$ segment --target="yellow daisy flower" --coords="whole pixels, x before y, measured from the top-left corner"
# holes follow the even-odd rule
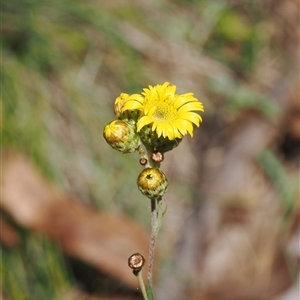
[[[193,135],[193,124],[199,127],[202,120],[201,116],[194,111],[204,111],[203,104],[196,98],[195,98],[193,93],[188,93],[179,95],[175,94],[176,88],[175,84],[170,86],[168,82],[166,82],[162,85],[150,86],[148,88],[144,88],[141,95],[137,94],[132,95],[127,98],[121,111],[130,110],[138,110],[142,113],[137,123],[137,131],[139,132],[144,126],[152,124],[151,130],[156,132],[158,137],[162,136],[171,140],[182,137],[187,134]]]

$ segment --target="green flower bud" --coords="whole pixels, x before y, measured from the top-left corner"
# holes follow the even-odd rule
[[[134,122],[127,122],[123,120],[115,120],[108,124],[104,128],[103,135],[108,144],[113,148],[123,153],[129,153],[134,152],[138,148],[141,143],[139,136],[136,132],[136,127]]]
[[[137,180],[137,184],[139,189],[142,193],[144,195],[151,199],[156,198],[162,197],[166,191],[168,184],[167,178],[163,172],[156,168],[145,168],[139,175]]]

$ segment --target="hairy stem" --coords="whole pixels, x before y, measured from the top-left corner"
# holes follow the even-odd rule
[[[147,279],[150,285],[152,286],[152,278],[154,262],[155,250],[157,234],[157,206],[156,199],[151,199],[151,232],[149,249],[148,268]]]

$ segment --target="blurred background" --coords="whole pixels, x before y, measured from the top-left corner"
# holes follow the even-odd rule
[[[178,148],[166,154],[162,167],[170,182],[167,194],[168,209],[159,238],[155,275],[155,299],[246,300],[296,300],[299,296],[297,285],[300,255],[299,246],[299,169],[300,135],[299,76],[299,2],[295,0],[234,1],[226,0],[205,0],[65,1],[11,0],[2,2],[2,61],[2,112],[1,133],[2,137],[1,208],[1,291],[3,300],[141,299],[136,280],[127,266],[127,258],[137,251],[147,257],[150,222],[150,205],[136,187],[136,178],[141,170],[137,154],[121,154],[106,145],[102,135],[103,127],[114,118],[113,102],[120,93],[140,93],[143,87],[168,82],[177,85],[177,93],[193,92],[204,105],[203,124],[195,132],[194,138],[186,137]]]

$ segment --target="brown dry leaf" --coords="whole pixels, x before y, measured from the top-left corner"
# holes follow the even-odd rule
[[[77,289],[72,289],[70,290],[69,290],[60,297],[59,298],[58,300],[136,300],[136,296],[135,298],[131,297],[123,297],[125,296],[119,297],[118,296],[112,297],[98,297],[87,294]]]
[[[7,296],[4,296],[2,289],[0,292],[0,299],[3,300],[10,300],[12,299],[5,297]]]
[[[67,198],[54,191],[47,181],[40,176],[28,160],[19,154],[5,153],[4,157],[2,185],[2,196],[1,207],[20,225],[47,235],[56,242],[70,255],[80,258],[123,282],[131,287],[137,287],[137,282],[127,264],[128,257],[135,252],[139,252],[146,256],[148,245],[148,234],[133,220],[122,214],[115,215],[97,211],[94,209]]]
[[[0,221],[0,240],[5,246],[10,248],[18,245],[20,241],[20,239],[18,234],[12,226],[0,215],[1,216]]]

